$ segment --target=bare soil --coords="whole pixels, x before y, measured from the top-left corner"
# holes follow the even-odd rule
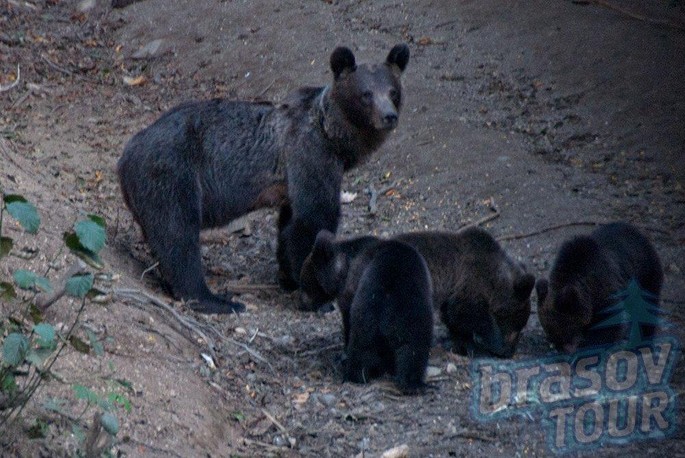
[[[98,281],[99,287],[145,291],[160,298],[193,324],[193,332],[163,307],[114,295],[110,302],[85,308],[77,335],[94,332],[106,348],[103,357],[67,348],[19,422],[0,435],[3,456],[72,456],[79,446],[68,417],[44,409],[44,401],[57,397],[71,399],[65,408],[74,418],[87,407],[69,393],[71,384],[81,383],[100,393],[119,392],[130,398],[132,412],[117,411],[122,426],[114,451],[123,456],[328,456],[375,455],[406,443],[411,456],[550,455],[539,416],[480,424],[470,413],[472,382],[468,358],[449,352],[442,327],[430,361],[432,390],[422,396],[399,397],[387,380],[361,386],[340,383],[341,333],[339,315],[297,312],[297,293],[287,294],[276,287],[275,212],[259,211],[231,229],[203,233],[205,270],[213,290],[239,290],[249,310],[238,316],[199,316],[164,295],[142,237],[121,199],[114,168],[128,138],[181,100],[216,97],[278,100],[300,85],[325,85],[331,78],[327,59],[335,45],[351,46],[360,61],[382,60],[395,42],[409,42],[412,55],[403,82],[407,101],[396,132],[370,162],[346,176],[344,189],[357,197],[344,207],[340,235],[389,234],[419,229],[455,229],[491,216],[484,226],[537,275],[545,275],[562,240],[604,221],[627,220],[643,228],[656,244],[666,270],[662,302],[674,333],[684,342],[685,314],[685,10],[682,2],[437,0],[431,1],[145,0],[114,11],[105,0],[3,0],[0,6],[0,85],[7,87],[21,74],[19,84],[0,94],[0,181],[6,190],[23,194],[37,205],[44,224],[36,237],[4,222],[18,249],[38,249],[35,259],[3,258],[0,277],[5,280],[17,266],[43,270],[51,262],[50,278],[58,278],[72,260],[59,250],[61,235],[84,213],[98,213],[108,220],[108,244],[103,254],[107,279]],[[671,382],[679,400],[676,435],[666,440],[603,448],[594,454],[683,456],[685,370],[680,359]],[[538,357],[549,352],[534,308],[515,360]],[[79,305],[64,298],[45,312],[48,322],[70,324]],[[50,425],[43,437],[30,440],[27,431],[37,417]],[[0,303],[2,317],[21,317],[17,305]],[[215,368],[200,355],[212,353],[198,329],[213,343]],[[375,212],[369,212],[371,187],[378,193]],[[115,380],[131,382],[128,390]]]

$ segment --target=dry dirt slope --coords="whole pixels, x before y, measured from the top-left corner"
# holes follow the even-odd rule
[[[435,1],[416,5],[406,2],[176,1],[147,0],[113,13],[103,1],[82,12],[77,1],[4,2],[0,36],[0,76],[6,84],[19,63],[23,81],[1,96],[2,184],[36,201],[44,219],[45,237],[20,239],[22,244],[41,248],[36,268],[57,250],[59,236],[81,212],[100,212],[110,221],[107,271],[121,277],[115,285],[161,293],[153,274],[140,281],[142,270],[152,263],[121,201],[112,170],[127,138],[175,103],[192,98],[219,96],[278,99],[299,85],[328,81],[327,55],[338,44],[350,45],[361,60],[380,59],[395,42],[408,41],[413,55],[405,78],[407,100],[398,131],[373,161],[349,176],[345,188],[359,195],[344,211],[342,233],[391,233],[427,227],[453,229],[489,214],[493,200],[501,214],[487,226],[498,236],[522,234],[558,224],[625,219],[649,228],[666,266],[665,304],[677,326],[683,324],[685,211],[682,186],[685,137],[684,116],[685,38],[680,28],[655,24],[602,7],[555,2]],[[337,369],[340,337],[338,318],[294,312],[295,297],[266,288],[242,295],[250,310],[240,317],[196,318],[217,346],[217,371],[209,370],[199,354],[208,350],[164,311],[126,299],[87,309],[83,320],[107,345],[104,359],[70,350],[56,369],[67,383],[48,383],[39,397],[68,396],[69,384],[78,382],[107,393],[113,374],[132,383],[132,413],[121,412],[122,429],[118,449],[131,456],[260,455],[351,455],[364,451],[376,453],[406,442],[412,455],[549,454],[539,418],[481,424],[471,417],[469,361],[436,347],[432,360],[437,390],[417,399],[398,399],[382,383],[364,387],[340,385]],[[224,290],[228,283],[272,284],[275,276],[273,214],[263,211],[252,218],[251,235],[216,233],[207,236],[206,264],[212,286]],[[28,441],[18,428],[18,441],[6,443],[10,453],[70,454],[76,445],[63,418],[45,413],[38,404],[28,413],[46,417],[51,423],[47,439]],[[543,276],[561,239],[582,228],[569,228],[506,242],[506,248]],[[682,408],[675,437],[665,442],[641,443],[604,453],[677,453],[682,447]],[[548,351],[534,314],[517,360],[538,356]],[[682,9],[636,9],[639,16],[681,25]],[[366,211],[368,185],[394,190],[380,198],[376,217]],[[52,323],[67,322],[77,305],[58,302],[46,316]],[[673,375],[676,391],[683,392],[683,362]],[[2,262],[3,278],[21,261]],[[162,40],[152,55],[139,51],[156,40]],[[57,265],[64,270],[71,260],[59,258]],[[2,313],[16,313],[3,303]]]

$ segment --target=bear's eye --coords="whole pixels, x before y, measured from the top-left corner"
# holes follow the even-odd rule
[[[362,93],[362,102],[366,105],[371,105],[373,101],[373,93],[370,91],[366,91]]]
[[[397,99],[399,94],[398,92],[395,88],[391,88],[389,92],[389,96],[392,100],[396,100]]]

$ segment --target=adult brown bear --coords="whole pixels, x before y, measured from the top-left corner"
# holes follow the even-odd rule
[[[363,161],[381,145],[397,124],[402,101],[400,78],[409,61],[409,48],[403,43],[392,48],[384,62],[357,66],[352,51],[344,47],[336,48],[329,58],[334,81],[327,87],[305,87],[294,92],[279,105],[219,99],[186,103],[173,108],[130,140],[117,167],[124,200],[142,229],[147,242],[158,260],[161,274],[175,297],[186,300],[194,310],[205,313],[224,313],[243,310],[244,306],[232,300],[232,294],[220,298],[208,289],[202,270],[199,236],[200,229],[222,226],[239,216],[265,206],[280,206],[278,247],[279,277],[282,287],[298,287],[301,267],[320,230],[336,231],[340,214],[339,198],[343,173]]]

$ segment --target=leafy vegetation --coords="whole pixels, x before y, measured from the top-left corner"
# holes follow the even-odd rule
[[[60,380],[50,370],[65,348],[70,345],[78,351],[93,352],[99,356],[104,355],[104,347],[92,331],[86,330],[88,344],[74,334],[80,317],[90,298],[102,294],[94,285],[94,273],[80,270],[66,279],[56,299],[67,296],[77,299],[80,303],[77,313],[70,325],[59,330],[45,320],[36,300],[40,294],[55,294],[55,287],[49,279],[50,267],[46,266],[44,274],[28,269],[18,268],[13,271],[11,279],[0,278],[0,299],[11,304],[18,304],[19,316],[3,318],[0,324],[0,337],[2,344],[0,367],[0,429],[17,420],[40,385],[47,381]],[[119,421],[115,413],[120,409],[130,413],[131,405],[125,393],[131,386],[117,380],[103,397],[81,384],[72,384],[73,402],[85,401],[86,407],[79,416],[74,417],[64,410],[69,401],[54,399],[42,406],[45,410],[59,413],[72,422],[72,432],[81,439],[82,453],[89,455],[108,454],[119,430]],[[98,253],[106,244],[105,220],[97,215],[87,215],[63,235],[64,244],[71,254],[81,259],[92,268],[100,269],[103,265]],[[21,195],[4,193],[0,186],[0,259],[14,255],[15,240],[3,234],[3,219],[11,216],[28,234],[38,234],[41,221],[36,207]],[[28,431],[29,438],[46,437],[50,425],[36,417]],[[84,434],[82,418],[88,411],[96,410],[90,435]],[[104,431],[105,441],[100,436],[100,431]]]

